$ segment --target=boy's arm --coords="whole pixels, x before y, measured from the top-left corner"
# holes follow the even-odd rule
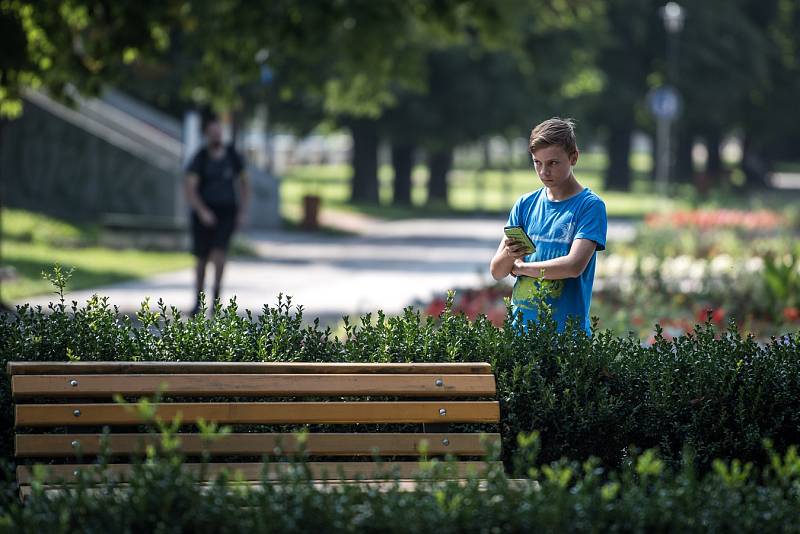
[[[515,260],[511,269],[511,274],[551,280],[557,280],[569,278],[576,278],[582,274],[589,262],[596,249],[597,244],[593,241],[586,239],[579,238],[574,240],[567,255],[549,260],[536,262],[524,262],[520,260]]]
[[[525,245],[517,242],[509,238],[505,237],[501,242],[490,264],[490,271],[494,280],[501,280],[510,274],[514,265],[515,260],[520,259],[526,255]]]

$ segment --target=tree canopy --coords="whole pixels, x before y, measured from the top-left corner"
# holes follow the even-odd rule
[[[256,5],[244,0],[142,0],[138,2],[97,0],[0,0],[0,117],[20,114],[22,93],[26,88],[43,89],[58,97],[97,93],[104,84],[124,86],[133,74],[149,73],[147,94],[169,91],[171,100],[226,109],[242,109],[259,102],[269,103],[272,117],[304,131],[324,120],[402,144],[441,150],[497,133],[523,132],[537,120],[554,114],[576,116],[609,147],[608,187],[630,188],[629,154],[631,133],[636,129],[652,130],[653,122],[644,103],[648,91],[667,80],[677,85],[685,105],[678,129],[683,155],[696,137],[704,138],[714,153],[723,135],[740,131],[746,147],[745,169],[757,182],[775,159],[798,157],[793,99],[800,88],[800,7],[795,0],[710,0],[685,4],[686,24],[678,38],[674,80],[668,80],[667,37],[659,12],[664,0],[511,0],[500,2],[481,0],[331,0],[316,2],[274,0]]]
[[[21,113],[21,92],[25,89],[45,89],[56,97],[68,98],[76,93],[96,94],[104,83],[121,83],[126,73],[126,66],[141,58],[158,55],[169,49],[171,28],[180,23],[186,5],[176,0],[143,0],[135,2],[107,2],[96,0],[39,0],[35,2],[16,0],[1,0],[0,5],[0,46],[3,52],[0,62],[0,116],[15,116]]]

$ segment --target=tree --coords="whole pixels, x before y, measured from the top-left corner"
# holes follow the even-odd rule
[[[630,135],[636,126],[652,131],[653,120],[643,105],[643,98],[650,89],[667,82],[675,83],[683,99],[684,109],[676,124],[678,177],[689,179],[692,175],[692,147],[696,138],[703,137],[710,152],[706,173],[717,184],[722,168],[719,146],[724,135],[739,129],[744,135],[744,156],[742,164],[749,184],[755,187],[766,186],[768,173],[775,158],[791,154],[790,146],[796,146],[798,141],[792,113],[787,113],[798,89],[797,36],[799,5],[791,0],[738,0],[731,2],[720,0],[685,3],[685,26],[678,39],[677,80],[669,80],[664,26],[658,13],[663,1],[607,0],[606,31],[597,42],[597,65],[605,77],[604,89],[592,104],[592,121],[605,126],[608,134],[609,165],[606,176],[606,186],[612,189],[628,190],[630,186]]]
[[[22,114],[22,96],[26,89],[44,89],[54,97],[69,100],[79,93],[92,94],[99,92],[103,84],[122,80],[128,65],[138,58],[159,55],[169,46],[168,27],[179,23],[182,3],[175,0],[143,0],[135,2],[104,2],[96,0],[39,0],[35,1],[5,0],[0,3],[0,47],[3,51],[0,61],[0,143],[2,139],[4,121]],[[0,207],[4,200],[0,190]],[[0,308],[7,308],[0,299]]]
[[[517,136],[526,131],[537,121],[573,108],[587,94],[598,89],[596,73],[590,69],[589,54],[580,53],[576,45],[592,37],[585,27],[593,24],[598,3],[586,2],[578,9],[562,4],[539,2],[528,6],[528,10],[516,9],[514,24],[508,33],[515,38],[498,44],[473,32],[465,42],[430,51],[428,55],[427,93],[398,93],[398,105],[386,111],[381,121],[395,147],[401,147],[404,158],[395,158],[395,187],[404,192],[408,187],[411,151],[406,147],[421,146],[428,152],[429,182],[429,202],[445,202],[447,198],[447,175],[453,163],[453,147],[493,135]],[[395,197],[404,203],[406,196]]]
[[[637,114],[648,88],[648,76],[651,72],[657,50],[663,50],[663,27],[657,11],[663,2],[659,0],[606,0],[604,16],[594,28],[596,32],[595,49],[596,66],[602,77],[602,90],[588,102],[590,121],[600,126],[606,133],[606,143],[609,160],[605,177],[605,188],[626,191],[631,187],[630,155],[632,135],[637,123]]]
[[[724,135],[737,130],[743,133],[743,151],[742,168],[749,188],[769,186],[768,175],[776,159],[796,156],[795,148],[800,140],[796,132],[794,113],[790,112],[800,84],[800,72],[796,58],[799,51],[797,35],[800,9],[796,2],[777,0],[763,2],[710,0],[688,5],[685,28],[680,37],[681,51],[678,86],[684,100],[684,111],[680,119],[677,160],[678,176],[691,177],[691,149],[696,136],[704,137],[709,154],[706,175],[709,182],[704,187],[720,184],[722,168],[719,146]]]
[[[428,153],[429,181],[428,202],[447,202],[446,177],[452,165],[452,151],[455,146],[493,133],[499,133],[519,118],[517,114],[524,113],[524,79],[518,65],[508,53],[487,51],[476,41],[469,43],[432,51],[428,55],[427,93],[407,93],[398,95],[398,105],[386,111],[381,120],[381,125],[391,139],[395,150],[395,196],[401,203],[408,202],[407,193],[410,189],[410,170],[413,147],[423,147]],[[403,192],[398,198],[397,191]]]
[[[747,95],[741,122],[744,134],[742,167],[746,177],[747,188],[761,188],[770,185],[768,177],[778,159],[799,159],[797,147],[800,142],[800,134],[797,129],[796,96],[800,91],[800,38],[797,33],[800,26],[800,6],[792,0],[773,0],[758,2],[751,0],[742,0],[742,10],[764,40],[762,50],[765,61],[764,75],[758,79],[759,85]]]
[[[123,81],[126,70],[125,66],[140,58],[156,56],[164,52],[169,46],[169,28],[180,23],[183,3],[176,0],[145,0],[134,2],[102,2],[98,0],[40,0],[36,1],[6,0],[0,3],[0,46],[4,50],[0,64],[0,116],[15,117],[22,111],[21,96],[24,89],[45,89],[53,96],[68,100],[77,93],[96,94],[104,84]]]
[[[191,40],[200,60],[187,81],[195,95],[210,102],[221,101],[225,105],[241,105],[241,88],[257,81],[259,68],[253,58],[263,52],[269,52],[268,63],[275,73],[274,88],[270,93],[271,109],[276,109],[299,99],[321,109],[327,119],[350,128],[355,143],[352,200],[377,203],[377,158],[372,152],[377,145],[376,126],[367,124],[396,103],[395,92],[400,91],[425,91],[425,54],[433,46],[459,38],[464,27],[485,28],[487,33],[498,33],[503,26],[505,10],[490,3],[461,0],[387,0],[379,2],[368,0],[348,0],[308,3],[299,8],[294,1],[276,0],[254,10],[250,2],[228,0],[224,2],[201,2],[188,24],[195,38]]]
[[[768,44],[764,33],[756,28],[751,17],[742,10],[741,2],[728,2],[721,0],[710,0],[706,2],[687,5],[686,24],[680,36],[680,56],[677,85],[683,97],[684,109],[679,121],[676,161],[676,176],[686,182],[693,175],[691,151],[696,137],[702,136],[705,140],[709,155],[706,174],[709,181],[703,188],[719,184],[723,170],[720,154],[720,142],[725,134],[742,125],[742,110],[746,108],[751,95],[758,90],[769,77]]]

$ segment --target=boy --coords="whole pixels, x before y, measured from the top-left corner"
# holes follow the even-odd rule
[[[604,203],[595,193],[579,184],[572,171],[579,155],[574,132],[574,122],[553,117],[536,126],[530,134],[529,148],[536,171],[544,187],[519,198],[511,210],[507,226],[522,226],[536,246],[536,251],[526,257],[524,245],[506,237],[502,240],[489,268],[495,281],[510,275],[517,277],[512,294],[512,308],[515,318],[520,311],[524,322],[537,319],[536,303],[533,298],[537,278],[551,281],[551,293],[546,302],[551,305],[558,330],[562,331],[571,318],[590,335],[591,333],[589,312],[595,268],[596,251],[606,249],[607,217]]]

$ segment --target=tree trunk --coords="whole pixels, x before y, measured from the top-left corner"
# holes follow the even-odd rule
[[[3,221],[2,215],[5,196],[5,183],[6,177],[4,172],[0,168],[0,251],[2,251]],[[0,280],[0,312],[11,312],[12,308],[11,305],[7,304],[3,298],[2,292],[2,280]],[[3,145],[3,136],[7,119],[3,118],[0,118],[0,155],[2,155]],[[4,263],[4,259],[0,252],[0,267],[2,267]]]
[[[769,188],[771,187],[769,180],[769,171],[770,163],[762,150],[753,143],[751,135],[747,132],[744,137],[742,153],[742,169],[745,175],[745,182],[744,187],[751,190]]]
[[[350,202],[361,202],[375,205],[379,204],[378,181],[378,130],[376,121],[367,119],[357,119],[349,123],[353,140],[352,163],[353,173]]]
[[[428,163],[429,171],[428,198],[428,203],[437,202],[447,202],[447,194],[448,190],[447,181],[447,176],[452,166],[453,160],[453,152],[451,148],[434,151],[430,154]]]
[[[411,182],[414,160],[415,147],[413,143],[398,143],[392,145],[392,163],[394,171],[394,187],[393,204],[400,206],[407,206],[411,205],[411,194],[412,182]]]
[[[722,136],[719,130],[711,130],[706,133],[705,140],[706,149],[708,154],[706,163],[705,174],[709,187],[713,187],[721,185],[724,170],[721,153]]]
[[[631,187],[631,172],[629,163],[631,147],[631,137],[633,130],[633,124],[631,120],[611,127],[608,142],[608,150],[609,160],[606,172],[605,183],[606,189],[620,191],[630,191]]]
[[[723,171],[723,165],[721,153],[721,135],[718,130],[708,131],[705,137],[705,144],[708,155],[706,165],[706,172],[709,176],[719,178]]]
[[[677,146],[675,158],[675,163],[674,178],[676,183],[682,183],[689,184],[694,183],[693,155],[692,154],[694,138],[694,133],[689,127],[679,127],[678,132]]]

